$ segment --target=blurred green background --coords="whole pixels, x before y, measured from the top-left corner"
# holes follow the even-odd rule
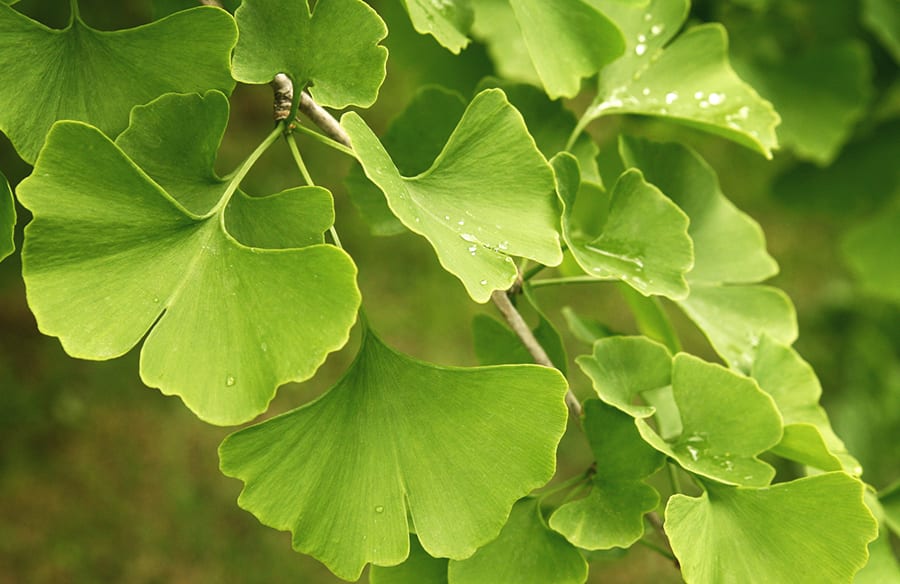
[[[338,582],[319,562],[291,551],[289,535],[265,528],[235,504],[241,484],[218,473],[216,447],[229,430],[208,426],[194,418],[177,400],[141,386],[137,373],[138,351],[111,362],[82,362],[66,356],[55,339],[41,336],[28,309],[17,255],[0,264],[0,583],[41,582]],[[863,47],[870,70],[848,134],[833,160],[811,164],[786,151],[771,162],[731,144],[665,124],[619,117],[590,128],[603,148],[621,131],[689,142],[718,170],[725,194],[762,224],[782,273],[771,282],[789,293],[798,308],[801,335],[796,347],[813,364],[824,386],[823,400],[838,433],[865,468],[864,480],[881,490],[900,478],[900,306],[859,283],[841,250],[847,232],[897,206],[900,190],[900,100],[896,56],[860,22],[861,4],[850,0],[790,1],[766,11],[769,1],[719,1],[696,2],[691,16],[698,20],[724,20],[733,34],[734,53],[752,63],[754,50],[789,50],[849,38]],[[315,179],[335,193],[338,231],[360,270],[360,283],[371,322],[389,343],[417,357],[442,364],[475,365],[469,321],[490,308],[472,303],[457,280],[442,270],[428,245],[416,236],[372,237],[341,184],[351,165],[347,158],[301,138],[301,147]],[[474,43],[457,58],[413,31],[398,0],[372,1],[389,26],[390,68],[377,105],[362,114],[377,132],[383,131],[422,83],[439,83],[467,95],[493,69],[485,48]],[[271,89],[267,86],[239,86],[233,95],[231,121],[218,162],[222,173],[231,169],[271,130]],[[538,300],[564,332],[560,308],[569,305],[625,333],[636,329],[614,285],[538,290]],[[598,557],[592,566],[592,582],[680,582],[678,574],[667,562],[638,545],[626,554]],[[313,381],[282,387],[267,416],[301,405],[333,384],[354,354],[355,341],[331,357]],[[154,16],[150,0],[115,3],[81,0],[81,15],[95,28],[116,29],[148,22]],[[273,148],[249,176],[244,187],[259,196],[300,182],[286,148]],[[66,24],[68,3],[23,0],[15,8],[53,27]],[[577,432],[568,434],[560,449],[560,467],[564,473],[585,468],[586,450]],[[714,360],[708,344],[679,313],[670,311],[689,351]],[[30,171],[0,136],[0,166],[14,185]],[[576,393],[585,397],[590,387],[575,367],[569,375]],[[886,271],[900,272],[900,256],[887,254],[882,260]],[[567,334],[571,357],[589,349]],[[29,214],[19,206],[18,245]],[[579,114],[583,99],[569,104]]]

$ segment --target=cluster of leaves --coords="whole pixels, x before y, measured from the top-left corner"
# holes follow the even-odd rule
[[[73,1],[70,25],[53,31],[0,3],[0,64],[21,82],[0,87],[0,128],[35,171],[15,189],[18,201],[32,213],[21,256],[29,304],[43,333],[57,337],[71,356],[95,360],[119,357],[142,342],[140,374],[145,384],[180,398],[201,420],[220,425],[242,424],[264,412],[280,384],[311,379],[328,355],[346,345],[357,319],[363,331],[357,357],[343,378],[320,399],[229,436],[220,447],[221,470],[246,484],[238,502],[267,525],[292,532],[294,548],[322,560],[338,577],[355,580],[370,563],[372,582],[584,582],[589,551],[626,548],[655,536],[644,532],[663,500],[652,478],[664,469],[691,477],[699,492],[668,496],[663,533],[688,582],[851,581],[872,554],[880,554],[871,582],[896,572],[886,543],[867,549],[879,532],[874,515],[896,529],[896,494],[864,499],[862,470],[833,431],[819,400],[821,389],[812,369],[791,346],[798,334],[794,309],[784,292],[761,283],[778,272],[758,224],[724,197],[714,170],[690,147],[622,135],[604,155],[584,129],[595,120],[625,113],[647,116],[713,134],[771,158],[782,113],[781,141],[799,157],[821,164],[835,159],[860,115],[853,106],[867,85],[842,84],[820,112],[797,104],[809,80],[793,72],[821,54],[787,58],[741,50],[733,69],[725,29],[721,24],[688,25],[688,0],[404,0],[414,26],[457,54],[475,37],[487,47],[499,77],[485,79],[471,99],[439,87],[424,87],[380,139],[356,111],[339,119],[349,148],[310,128],[282,122],[230,175],[218,176],[214,169],[235,82],[259,85],[283,73],[325,107],[372,106],[385,76],[387,28],[376,11],[360,0],[279,1],[247,0],[226,10],[160,1],[158,21],[133,29],[103,33],[84,24]],[[354,260],[339,246],[331,192],[314,184],[293,137],[294,130],[308,133],[359,162],[347,182],[350,195],[378,235],[410,231],[422,237],[476,303],[520,287],[541,318],[535,334],[559,369],[534,365],[513,331],[487,317],[474,323],[480,367],[454,368],[422,362],[388,347],[362,317]],[[548,492],[534,493],[554,476],[556,448],[566,429],[567,357],[560,335],[535,303],[534,288],[576,282],[621,282],[642,336],[614,335],[575,313],[568,313],[574,331],[593,348],[575,360],[594,388],[580,421],[594,457],[592,468]],[[257,159],[283,136],[307,184],[264,196],[250,196],[239,187]],[[894,213],[863,227],[848,240],[848,251],[868,285],[897,291],[896,272],[873,267],[873,251],[897,243]],[[672,302],[703,332],[725,367],[684,353],[660,303]],[[0,184],[0,258],[12,252],[13,196],[4,178]],[[877,15],[895,10],[886,1],[866,4],[874,31],[897,57],[897,30]],[[833,47],[834,63],[856,73],[866,56],[850,41]],[[773,484],[776,458],[803,464],[810,476]],[[590,103],[578,119],[555,99],[576,96],[593,76]],[[545,268],[557,267],[563,278],[535,279]]]

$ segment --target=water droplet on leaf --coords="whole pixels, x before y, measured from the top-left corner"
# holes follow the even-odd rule
[[[384,512],[384,506],[380,505],[379,505],[375,507],[375,512],[380,514]]]
[[[234,377],[230,375],[226,378],[225,384],[229,387],[234,386],[236,381]]]

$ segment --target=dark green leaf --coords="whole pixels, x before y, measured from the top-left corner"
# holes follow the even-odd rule
[[[885,259],[900,257],[900,207],[896,206],[891,210],[885,211],[869,221],[856,227],[848,233],[843,243],[843,251],[848,263],[855,273],[863,290],[870,295],[895,302],[900,302],[900,270]]]
[[[410,551],[409,556],[404,563],[391,567],[372,566],[369,573],[369,584],[448,584],[448,560],[444,558],[434,558],[428,555],[422,548],[417,537],[410,535]]]
[[[893,0],[863,0],[862,21],[879,39],[891,54],[896,62],[900,63],[900,6]]]
[[[410,519],[423,548],[433,557],[467,558],[479,547],[497,537],[515,501],[548,480],[554,472],[556,446],[566,426],[565,379],[555,370],[530,364],[477,368],[448,368],[420,362],[393,351],[367,331],[356,361],[340,383],[315,402],[229,436],[220,447],[221,469],[227,475],[239,478],[246,484],[238,503],[271,527],[293,531],[293,547],[321,560],[340,577],[356,580],[366,563],[395,566],[408,556]]]

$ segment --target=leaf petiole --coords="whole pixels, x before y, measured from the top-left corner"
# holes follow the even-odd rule
[[[231,198],[238,188],[243,180],[262,155],[266,152],[284,131],[284,122],[279,122],[272,131],[245,160],[237,170],[231,177],[228,185],[222,197],[210,213],[210,215],[218,213],[227,205]]]
[[[309,136],[318,141],[355,159],[356,155],[353,150],[333,139],[323,134],[305,126],[297,122],[293,127],[293,129]]]
[[[316,186],[303,159],[292,133],[286,133],[285,138],[295,163],[308,186]],[[341,242],[334,225],[329,227],[329,232],[336,247],[343,249]]]
[[[530,287],[535,288],[560,285],[575,284],[583,284],[600,283],[606,281],[590,276],[577,276],[573,277],[553,278],[548,278],[540,280],[532,281],[529,284]]]

